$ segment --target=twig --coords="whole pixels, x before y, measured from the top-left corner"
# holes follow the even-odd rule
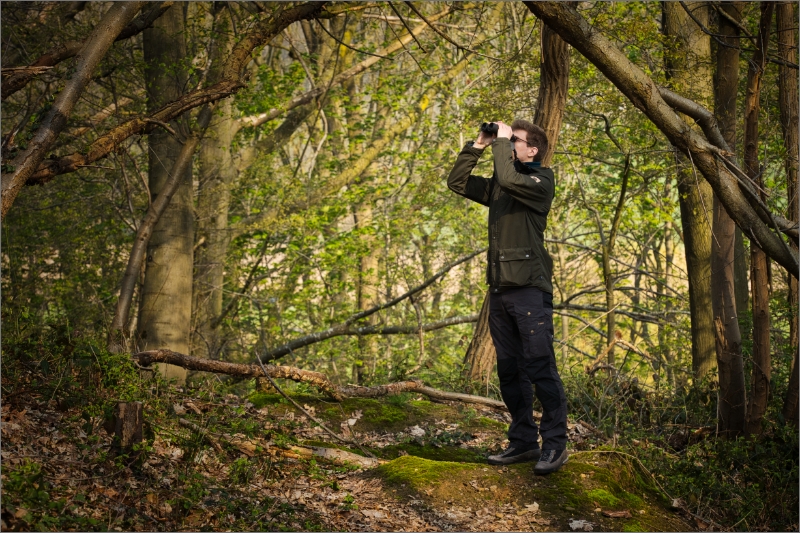
[[[263,371],[264,375],[273,387],[286,399],[307,417],[319,425],[322,429],[341,442],[348,444],[352,444],[358,447],[363,453],[372,458],[376,458],[372,453],[364,449],[357,441],[344,439],[331,430],[322,422],[307,411],[302,407],[293,399],[286,394],[273,380],[259,357],[257,360]]]
[[[427,53],[427,52],[416,37],[403,18],[392,3],[390,0],[388,4],[392,10],[397,16],[400,20],[405,28],[412,36],[420,49],[423,53]]]
[[[364,54],[383,59],[393,59],[392,57],[379,55],[361,50],[354,47],[344,42],[333,35],[327,30],[319,19],[315,19],[324,32],[341,45],[358,53]]]

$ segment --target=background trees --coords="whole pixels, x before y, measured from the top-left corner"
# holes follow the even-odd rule
[[[578,389],[587,367],[614,387],[636,378],[642,390],[673,393],[719,379],[721,393],[740,398],[752,370],[751,315],[730,299],[736,287],[730,267],[737,257],[729,216],[772,257],[768,357],[774,393],[790,407],[796,392],[785,394],[796,349],[796,271],[795,208],[796,174],[789,79],[796,70],[786,13],[770,20],[757,112],[759,147],[754,167],[763,196],[743,182],[732,154],[744,155],[733,133],[743,131],[745,78],[735,73],[753,58],[761,13],[756,5],[665,4],[533,4],[161,3],[119,5],[88,3],[78,10],[59,3],[3,3],[3,318],[19,335],[35,335],[50,323],[105,335],[115,315],[122,278],[136,236],[184,148],[194,155],[148,242],[142,267],[132,266],[129,319],[117,325],[124,349],[163,347],[199,356],[239,361],[287,350],[280,356],[299,366],[324,372],[342,383],[374,383],[414,376],[458,390],[491,373],[491,357],[464,374],[464,354],[486,334],[472,334],[485,292],[481,254],[457,263],[485,246],[485,209],[448,193],[442,181],[456,153],[484,120],[543,117],[551,93],[564,97],[557,149],[552,161],[559,184],[546,238],[556,262],[555,293],[560,364]],[[696,113],[657,88],[665,86],[716,113],[730,155],[711,138]],[[548,60],[571,44],[567,89],[546,93]],[[117,32],[91,64],[79,50],[94,42],[92,29],[112,18]],[[607,417],[585,397],[572,405],[578,416]],[[390,306],[374,309],[435,277],[435,282]],[[43,157],[30,171],[20,163],[31,150]],[[61,105],[68,90],[78,91],[70,110]],[[752,420],[773,417],[768,403]],[[492,396],[492,379],[482,380],[479,389]],[[617,334],[633,347],[609,346]],[[490,175],[488,156],[475,172]],[[59,129],[51,127],[58,112],[66,117]],[[16,199],[5,192],[25,183]],[[714,292],[711,281],[719,279],[727,284]],[[716,403],[704,423],[716,419]],[[334,328],[337,335],[312,335]]]

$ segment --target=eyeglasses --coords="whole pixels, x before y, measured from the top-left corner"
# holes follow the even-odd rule
[[[525,143],[525,144],[529,146],[533,146],[531,143],[512,134],[510,140],[512,143],[516,143],[517,141],[521,141]]]

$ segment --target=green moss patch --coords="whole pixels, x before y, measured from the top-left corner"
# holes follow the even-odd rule
[[[409,455],[397,458],[377,468],[377,474],[390,484],[399,485],[404,485],[416,490],[423,490],[431,486],[450,482],[453,478],[461,477],[465,473],[470,473],[476,469],[478,465],[445,461],[435,461]]]
[[[680,531],[692,528],[663,504],[663,500],[629,470],[631,465],[610,455],[577,454],[559,472],[546,476],[533,476],[533,462],[500,467],[478,463],[439,461],[411,455],[411,446],[407,456],[402,456],[374,470],[370,475],[380,476],[394,492],[425,500],[432,507],[445,508],[449,505],[471,506],[478,509],[508,504],[520,508],[536,501],[540,507],[540,516],[552,521],[547,529],[568,530],[569,519],[584,519],[594,523],[594,531]],[[603,510],[629,510],[633,516],[627,519],[606,517],[595,510],[599,507]],[[417,447],[417,453],[424,447]]]

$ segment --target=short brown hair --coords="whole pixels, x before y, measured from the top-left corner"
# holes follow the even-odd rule
[[[534,158],[534,161],[541,161],[548,150],[548,140],[545,131],[540,127],[524,119],[515,119],[511,125],[512,130],[517,129],[526,131],[527,135],[527,141],[530,145],[538,148],[538,152]]]

